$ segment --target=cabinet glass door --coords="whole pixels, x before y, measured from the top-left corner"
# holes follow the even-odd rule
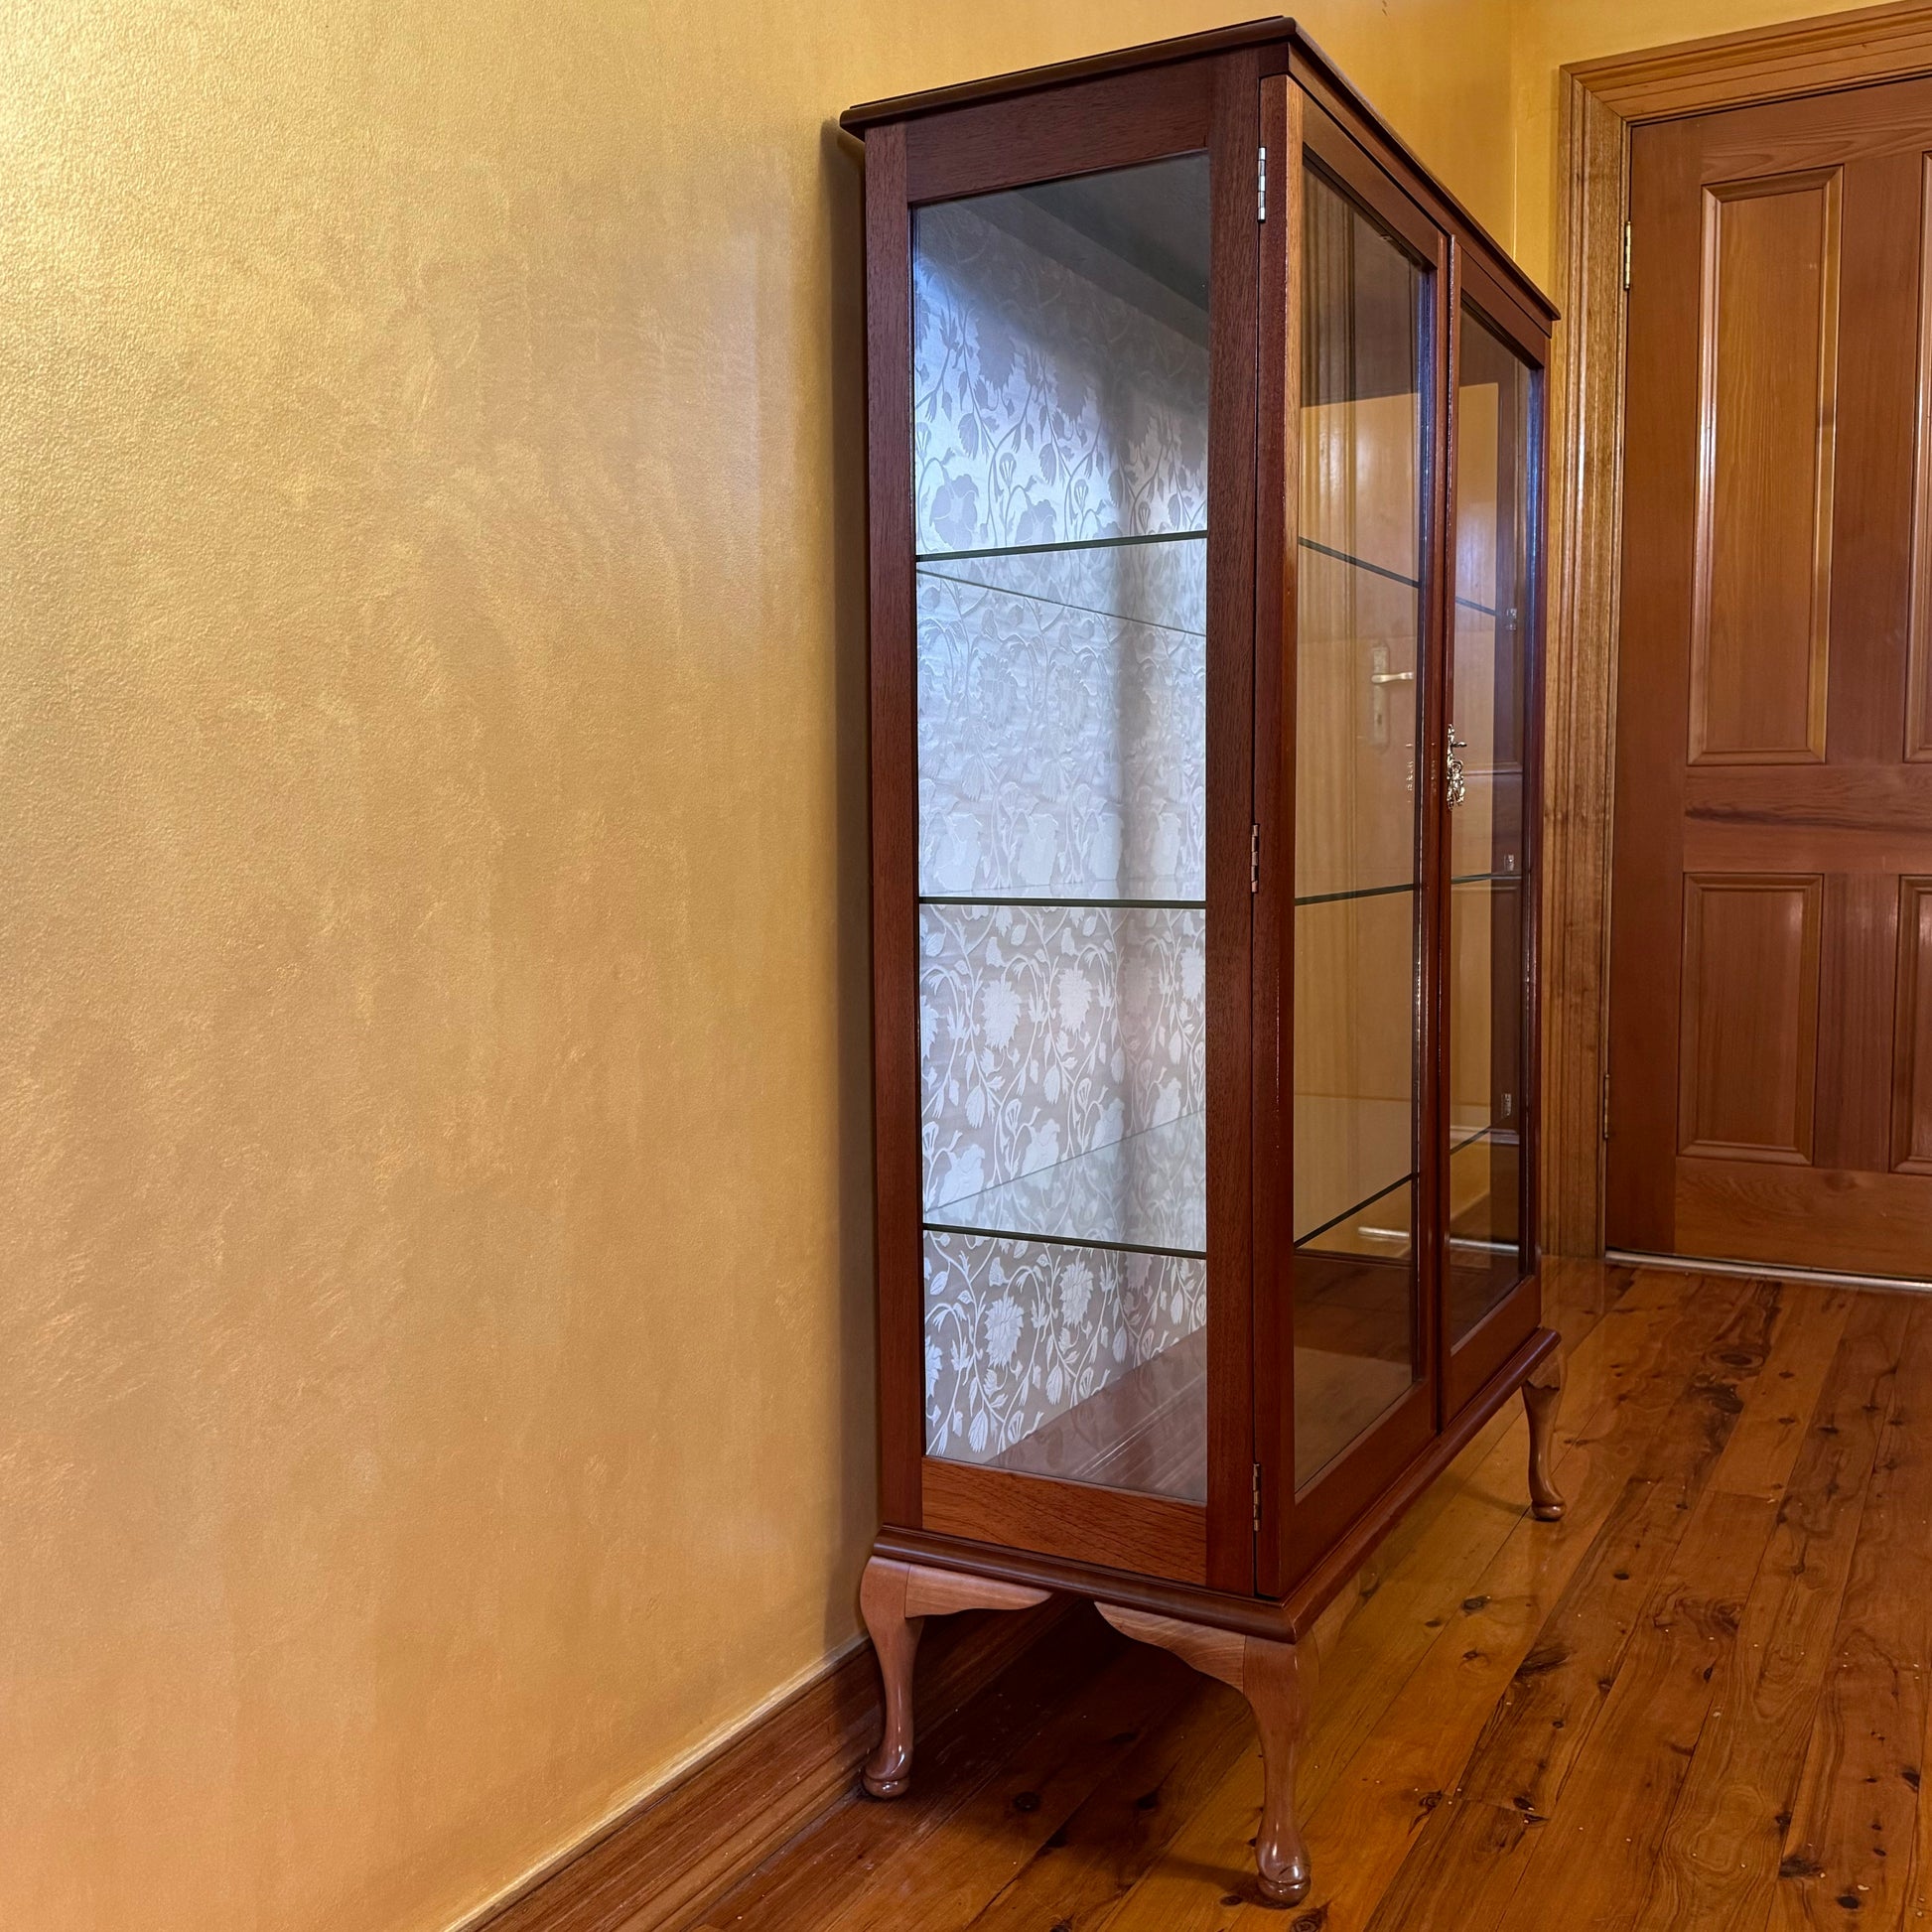
[[[1310,167],[1305,182],[1295,759],[1294,1230],[1295,1467],[1302,1488],[1409,1394],[1421,1375],[1418,1257],[1419,727],[1425,628],[1422,585],[1427,273],[1340,189]]]
[[[1524,803],[1529,614],[1529,472],[1533,377],[1529,365],[1473,308],[1461,314],[1456,400],[1454,614],[1450,684],[1449,1023],[1449,1088],[1447,1292],[1450,1342],[1457,1342],[1500,1304],[1526,1273],[1523,1147],[1525,1017],[1525,908],[1529,883]]]
[[[1209,232],[1208,159],[1201,154],[917,208],[913,228],[913,398],[925,1449],[931,1456],[1200,1501],[1206,1496],[1206,615]]]

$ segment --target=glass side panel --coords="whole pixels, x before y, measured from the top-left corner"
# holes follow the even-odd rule
[[[1295,1085],[1295,1358],[1297,1485],[1305,1485],[1404,1396],[1419,1376],[1418,1281],[1412,1198],[1417,1160],[1418,893],[1419,835],[1415,774],[1422,635],[1421,555],[1423,271],[1342,194],[1311,169],[1306,184],[1296,741]]]
[[[1461,316],[1455,480],[1455,597],[1449,715],[1463,780],[1459,800],[1451,787],[1449,1025],[1450,1119],[1449,1301],[1451,1343],[1460,1339],[1509,1293],[1525,1272],[1520,1136],[1525,986],[1523,909],[1527,879],[1523,813],[1528,601],[1528,471],[1532,370],[1472,309]]]
[[[1200,155],[916,209],[913,228],[917,742],[927,1453],[1201,1501],[1206,1491],[1205,778],[1209,217],[1208,163]]]

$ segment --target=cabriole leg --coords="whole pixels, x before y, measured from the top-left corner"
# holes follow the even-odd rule
[[[860,1595],[861,1610],[881,1668],[884,1716],[881,1742],[862,1770],[864,1789],[876,1799],[892,1799],[902,1795],[908,1786],[913,1743],[912,1687],[915,1655],[924,1619],[905,1615],[907,1565],[874,1557],[863,1574]]]
[[[1556,1427],[1563,1387],[1563,1356],[1561,1348],[1553,1349],[1531,1372],[1522,1389],[1528,1420],[1530,1441],[1529,1483],[1533,1513],[1538,1520],[1555,1521],[1565,1515],[1566,1503],[1555,1483],[1553,1468]]]
[[[880,1744],[862,1769],[864,1789],[876,1799],[894,1799],[908,1789],[914,1739],[912,1699],[914,1659],[926,1616],[972,1608],[1023,1609],[1046,1600],[1045,1590],[874,1556],[864,1572],[860,1593],[861,1610],[881,1668],[884,1718]]]
[[[1307,1895],[1311,1877],[1296,1811],[1295,1782],[1298,1753],[1313,1693],[1314,1647],[1223,1631],[1100,1601],[1095,1607],[1125,1636],[1172,1650],[1198,1671],[1232,1685],[1249,1701],[1261,1738],[1264,1766],[1264,1793],[1260,1825],[1255,1842],[1260,1888],[1267,1898],[1283,1904],[1299,1904]]]

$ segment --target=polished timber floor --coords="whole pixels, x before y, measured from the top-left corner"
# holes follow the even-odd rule
[[[923,1736],[911,1795],[892,1805],[851,1798],[710,1910],[707,1927],[804,1932],[1210,1932],[1265,1925],[1302,1932],[1483,1932],[1487,1928],[1869,1928],[1919,1925],[1932,1909],[1932,1801],[1920,1812],[1932,1644],[1932,1298],[1571,1263],[1552,1265],[1547,1286],[1570,1356],[1558,1470],[1571,1507],[1560,1525],[1536,1524],[1525,1508],[1525,1427],[1515,1404],[1470,1447],[1322,1622],[1320,1680],[1299,1786],[1315,1880],[1301,1908],[1266,1906],[1251,1875],[1262,1772],[1253,1728],[1238,1695],[1111,1632],[1081,1605],[958,1717]]]

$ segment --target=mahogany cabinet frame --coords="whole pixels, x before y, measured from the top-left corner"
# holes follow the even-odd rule
[[[1292,1171],[1291,961],[1296,459],[1301,168],[1314,166],[1341,185],[1427,271],[1433,339],[1426,365],[1440,369],[1465,293],[1537,368],[1533,523],[1541,514],[1542,380],[1555,309],[1347,85],[1291,20],[1271,20],[851,109],[841,123],[866,139],[874,1004],[882,1527],[876,1557],[1032,1588],[1069,1589],[1127,1607],[1256,1637],[1295,1642],[1429,1482],[1557,1347],[1539,1319],[1534,1214],[1536,813],[1527,809],[1524,1155],[1527,1278],[1451,1354],[1443,1285],[1449,1102],[1443,1064],[1447,874],[1442,712],[1453,586],[1448,565],[1453,382],[1432,378],[1425,396],[1423,746],[1419,753],[1423,923],[1418,976],[1420,1142],[1416,1202],[1421,1378],[1403,1401],[1298,1495],[1293,1468],[1292,1246],[1286,1213]],[[918,204],[1205,150],[1211,159],[1212,246],[1208,557],[1208,1496],[1202,1505],[924,1457],[910,362],[910,220]],[[1533,708],[1524,739],[1527,802],[1534,800],[1540,736]],[[1256,221],[1256,149],[1269,147],[1269,220]],[[1250,895],[1250,823],[1261,830],[1260,888]],[[1540,598],[1530,624],[1532,678],[1543,623]]]

